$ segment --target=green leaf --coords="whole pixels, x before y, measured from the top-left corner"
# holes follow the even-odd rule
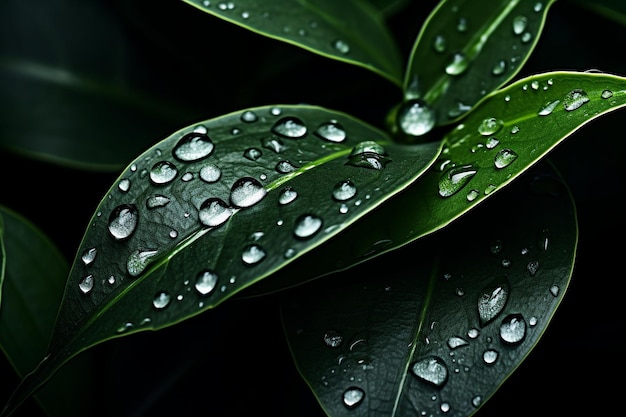
[[[568,0],[571,2],[587,9],[597,14],[603,18],[612,20],[623,25],[626,25],[626,5],[623,1],[609,0]]]
[[[100,342],[139,331],[163,328],[212,308],[331,238],[411,183],[431,165],[439,153],[441,144],[399,145],[391,143],[385,133],[342,113],[314,106],[266,106],[236,112],[181,129],[136,158],[122,173],[99,204],[81,243],[69,276],[47,359],[31,379],[26,379],[15,397],[15,406],[73,355]]]
[[[202,0],[183,0],[203,11],[265,36],[292,44],[323,56],[363,67],[384,77],[400,86],[402,75],[402,60],[398,48],[385,25],[382,15],[372,6],[366,2],[357,0],[324,0],[310,1],[278,0],[270,2],[262,2],[251,0],[241,0],[235,3],[229,2],[210,2]]]
[[[554,1],[538,2],[534,0],[520,0],[516,1],[502,0],[490,2],[488,6],[481,0],[450,0],[441,2],[425,23],[412,50],[404,82],[405,106],[412,106],[415,100],[425,103],[433,113],[435,123],[439,126],[449,124],[457,120],[487,94],[503,85],[515,76],[529,57],[540,36],[548,9]],[[399,118],[407,110],[399,108]]]
[[[0,348],[20,378],[34,368],[44,355],[51,335],[64,286],[68,267],[67,262],[52,243],[32,224],[16,213],[4,207],[0,207],[0,219],[3,226],[0,231],[1,243],[3,249],[3,301],[0,310]],[[53,386],[44,388],[36,394],[36,399],[44,410],[51,416],[76,415],[85,413],[90,405],[91,369],[90,357],[83,356],[74,361],[54,377]]]
[[[441,415],[470,416],[488,400],[529,354],[547,328],[568,287],[575,257],[578,234],[575,209],[569,192],[559,177],[545,165],[530,172],[511,187],[460,222],[426,239],[362,265],[351,271],[330,276],[286,294],[283,310],[284,327],[297,367],[328,416],[378,416]]]

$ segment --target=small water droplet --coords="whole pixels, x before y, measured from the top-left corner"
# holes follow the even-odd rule
[[[541,116],[546,116],[552,113],[552,112],[560,102],[560,100],[555,100],[546,104],[539,110],[538,115]]]
[[[297,168],[293,163],[287,160],[284,160],[280,161],[276,164],[275,169],[278,173],[285,174],[295,171]]]
[[[275,153],[279,153],[285,151],[283,150],[287,149],[283,142],[279,137],[272,135],[272,136],[263,140],[262,145],[265,148],[274,151]]]
[[[337,121],[331,120],[331,121],[323,123],[315,130],[314,134],[320,138],[327,141],[331,142],[338,143],[345,141],[347,137],[346,131],[344,129]]]
[[[490,365],[496,362],[498,358],[499,354],[496,350],[490,349],[483,352],[483,359],[484,363]]]
[[[496,147],[499,143],[499,141],[496,137],[492,136],[487,140],[485,145],[487,149],[492,149]]]
[[[197,274],[196,279],[194,286],[196,290],[199,294],[204,296],[210,294],[216,287],[218,279],[218,275],[214,272],[210,270],[203,270]]]
[[[351,180],[347,179],[339,182],[335,185],[332,194],[333,198],[338,201],[345,201],[350,199],[354,197],[357,193],[357,189],[354,183]]]
[[[437,387],[442,387],[446,382],[448,378],[448,369],[447,367],[441,358],[434,356],[430,356],[414,362],[411,368],[411,373],[420,379]]]
[[[254,161],[258,160],[262,155],[262,151],[260,149],[253,147],[246,149],[243,154],[244,157],[249,160]]]
[[[145,270],[152,258],[157,254],[157,250],[148,249],[144,250],[140,249],[137,249],[130,254],[127,263],[127,270],[129,274],[133,277],[137,277]]]
[[[496,255],[502,252],[503,248],[503,243],[501,240],[497,239],[490,242],[489,249],[492,254]]]
[[[478,190],[474,189],[473,189],[467,192],[466,199],[470,202],[474,201],[480,194]]]
[[[199,220],[203,225],[211,227],[216,227],[222,224],[228,220],[232,214],[232,211],[224,201],[218,198],[213,197],[204,201],[201,205],[199,211]]]
[[[471,165],[465,165],[461,166],[452,166],[443,173],[439,181],[439,195],[443,197],[448,197],[453,195],[465,186],[477,172],[477,168]]]
[[[459,52],[453,54],[451,62],[446,66],[445,71],[448,75],[459,75],[463,73],[467,69],[469,62],[464,54]]]
[[[503,125],[503,121],[499,119],[491,117],[493,118],[487,118],[482,121],[478,128],[479,133],[484,136],[488,136],[492,135],[496,133],[501,129]]]
[[[112,237],[117,240],[125,240],[131,237],[131,235],[135,232],[138,221],[138,211],[135,205],[131,204],[123,204],[116,207],[112,212],[109,217],[108,229]]]
[[[508,284],[504,283],[503,284],[492,287],[485,288],[478,300],[478,309],[480,324],[483,327],[490,322],[501,313],[508,299],[509,293],[509,288]]]
[[[478,407],[480,406],[482,402],[482,397],[479,395],[475,395],[471,400],[472,405],[477,408]]]
[[[528,19],[526,16],[518,15],[513,20],[512,28],[515,35],[520,35],[526,30],[528,23]]]
[[[90,265],[95,260],[97,253],[97,249],[95,248],[89,248],[84,251],[81,256],[81,260],[83,261],[84,265]]]
[[[448,338],[447,343],[448,347],[451,349],[455,349],[460,347],[469,345],[469,342],[463,338],[458,336],[452,336]]]
[[[495,155],[494,160],[494,164],[496,168],[501,169],[509,166],[512,162],[516,160],[518,156],[516,152],[515,152],[510,149],[506,148],[507,149],[502,149]]]
[[[166,184],[172,181],[177,175],[178,171],[174,164],[168,161],[161,161],[154,164],[149,173],[151,182],[156,185],[161,185]]]
[[[350,51],[350,47],[348,43],[342,40],[335,40],[332,45],[339,52],[344,55],[349,53]]]
[[[364,141],[359,143],[353,148],[349,157],[348,164],[357,167],[364,167],[377,170],[382,170],[389,160],[385,156],[386,152],[383,146],[373,141]]]
[[[298,194],[291,186],[287,186],[281,190],[278,200],[279,204],[284,205],[288,204],[295,200],[297,198]]]
[[[556,285],[552,285],[549,290],[551,294],[555,297],[558,296],[559,292],[559,287]]]
[[[288,138],[300,138],[305,136],[307,132],[307,128],[301,120],[295,117],[286,117],[277,121],[270,131],[276,134]]]
[[[543,251],[547,251],[549,247],[550,243],[550,233],[548,229],[544,229],[540,230],[537,236],[537,241],[539,248],[543,250]]]
[[[565,97],[563,101],[564,107],[566,111],[571,111],[575,110],[579,108],[590,100],[587,94],[584,90],[580,89],[574,89],[568,93]]]
[[[504,60],[500,60],[496,62],[492,68],[492,75],[497,76],[501,75],[505,73],[507,69],[507,62]]]
[[[258,180],[250,177],[243,177],[236,181],[231,188],[230,200],[233,205],[237,207],[244,208],[250,207],[256,204],[264,198],[267,192]]]
[[[90,274],[84,277],[83,277],[79,283],[79,288],[83,294],[87,294],[93,290],[95,280],[93,275]]]
[[[347,408],[351,409],[356,407],[363,402],[365,396],[365,392],[361,388],[355,387],[351,387],[344,391],[343,396],[343,403]]]
[[[436,122],[435,113],[429,105],[424,101],[420,99],[415,99],[404,102],[398,111],[398,117],[397,119],[399,127],[404,134],[415,136],[420,136],[425,134],[432,130]]]
[[[255,112],[248,110],[242,113],[240,117],[241,121],[245,122],[246,123],[252,123],[257,121],[258,117]]]
[[[343,340],[343,336],[338,332],[334,330],[330,330],[326,332],[325,332],[323,336],[324,343],[328,346],[334,348],[338,347],[342,344]]]
[[[157,208],[164,207],[170,202],[170,198],[167,197],[163,195],[157,194],[154,195],[149,197],[146,201],[146,207],[149,209],[153,209]]]
[[[445,37],[441,35],[437,35],[434,40],[433,45],[434,50],[439,53],[441,53],[445,52],[447,45],[447,43]]]
[[[242,260],[245,264],[249,265],[253,265],[258,263],[262,261],[266,257],[266,253],[264,249],[260,245],[256,244],[250,244],[243,249],[242,256]]]
[[[440,410],[444,413],[446,413],[450,411],[450,404],[446,402],[442,402],[440,406]]]
[[[165,309],[169,304],[171,300],[171,296],[168,292],[162,291],[161,291],[154,295],[153,301],[152,303],[155,309],[160,310]]]
[[[524,339],[526,335],[526,328],[527,330],[526,322],[521,314],[509,314],[502,322],[500,328],[500,338],[504,343],[511,344],[517,344],[521,343]]]
[[[460,17],[457,22],[457,26],[456,27],[457,31],[462,33],[467,31],[468,27],[468,22],[466,18],[462,17]]]
[[[128,192],[130,189],[131,185],[131,181],[128,179],[122,179],[118,184],[118,189],[122,192]]]
[[[613,92],[610,90],[607,89],[602,91],[601,96],[603,99],[607,99],[613,97]]]
[[[468,330],[467,335],[472,339],[473,339],[477,338],[480,334],[480,333],[479,329],[475,328],[472,328]]]
[[[180,161],[187,162],[196,161],[209,156],[214,151],[214,145],[210,138],[204,133],[192,132],[184,135],[175,146],[172,152],[174,157]]]
[[[216,182],[220,179],[221,175],[221,171],[214,163],[210,163],[205,165],[201,168],[199,173],[200,179],[208,183],[212,183]]]
[[[323,222],[321,218],[317,216],[309,214],[305,214],[300,216],[296,221],[294,232],[295,236],[302,239],[307,239],[313,237],[322,227]]]
[[[533,277],[536,275],[536,274],[539,268],[539,262],[536,260],[532,260],[534,261],[530,261],[527,265],[527,270],[532,278]]]

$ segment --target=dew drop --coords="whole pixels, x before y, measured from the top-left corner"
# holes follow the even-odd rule
[[[303,239],[307,239],[313,237],[322,227],[323,222],[321,218],[317,216],[309,214],[305,214],[300,216],[296,221],[296,225],[294,231],[294,235],[299,238]]]
[[[483,327],[490,322],[502,312],[509,296],[509,288],[508,284],[504,283],[497,286],[484,289],[478,300],[478,309],[480,324]]]
[[[332,193],[333,198],[338,201],[344,201],[348,200],[352,198],[356,195],[357,189],[354,183],[351,180],[347,179],[337,183],[334,187]]]
[[[261,150],[257,148],[252,147],[247,149],[246,149],[243,154],[244,157],[249,160],[254,161],[258,160],[262,155],[262,151]]]
[[[546,116],[552,113],[553,111],[560,102],[560,100],[556,100],[551,102],[550,102],[545,105],[539,110],[538,115],[541,116]]]
[[[263,199],[267,193],[259,181],[250,177],[243,177],[236,181],[231,188],[230,200],[232,204],[238,207],[243,208],[251,207]]]
[[[382,170],[388,161],[385,156],[386,152],[383,146],[373,141],[364,141],[359,143],[353,148],[347,164],[358,167],[364,167],[377,170]]]
[[[540,249],[544,251],[547,251],[550,245],[550,233],[548,229],[543,229],[539,231],[537,238],[537,242]]]
[[[439,181],[439,195],[443,197],[448,197],[453,195],[463,188],[477,172],[477,168],[471,165],[465,165],[461,166],[453,166],[444,172]]]
[[[559,287],[556,285],[552,285],[549,290],[551,294],[555,297],[558,296],[559,292]]]
[[[287,160],[284,160],[280,161],[276,164],[275,169],[278,173],[285,174],[295,171],[297,168],[293,163]]]
[[[109,219],[108,228],[109,232],[113,238],[119,241],[128,239],[135,232],[138,221],[138,211],[135,205],[131,204],[122,204],[114,209],[110,215]]]
[[[499,143],[499,139],[495,138],[497,137],[492,136],[486,141],[485,145],[487,149],[492,149],[496,147]]]
[[[458,336],[452,336],[448,338],[447,343],[448,347],[451,349],[455,349],[460,347],[469,345],[469,342],[463,338]]]
[[[531,261],[527,264],[527,270],[531,277],[534,277],[536,274],[539,268],[539,262],[535,260]]]
[[[154,164],[149,173],[151,182],[156,185],[161,185],[166,184],[170,182],[177,176],[178,172],[177,168],[171,162],[167,161],[161,161]]]
[[[210,270],[203,270],[196,275],[196,280],[194,285],[195,289],[199,294],[204,296],[210,294],[216,287],[218,279],[218,275],[214,272]]]
[[[296,199],[298,195],[296,191],[290,186],[286,186],[286,187],[282,189],[279,195],[278,201],[280,205],[285,205],[290,203]]]
[[[240,117],[241,121],[242,121],[246,123],[252,123],[257,121],[258,120],[258,116],[252,111],[248,110],[243,112]]]
[[[271,131],[276,134],[288,138],[300,138],[306,135],[307,129],[303,122],[299,119],[295,117],[286,117],[277,121],[275,125],[272,127]]]
[[[479,194],[480,194],[478,190],[474,189],[473,189],[469,191],[468,192],[466,196],[467,201],[471,202],[478,198]]]
[[[355,387],[351,387],[344,391],[343,396],[343,403],[347,408],[351,409],[356,407],[363,402],[365,396],[365,392],[361,388]]]
[[[496,168],[501,169],[509,166],[512,162],[516,160],[518,156],[517,153],[508,148],[500,150],[495,156],[494,159],[494,163]]]
[[[468,337],[472,338],[470,339],[474,339],[476,338],[480,335],[480,331],[478,329],[474,328],[470,329],[469,329],[467,333]]]
[[[335,40],[332,45],[335,49],[336,50],[342,54],[348,54],[350,51],[350,47],[348,43],[342,40]]]
[[[224,201],[218,198],[213,197],[204,201],[199,208],[199,219],[202,224],[209,227],[216,227],[222,224],[228,220],[232,214],[232,211]]]
[[[266,254],[265,250],[261,246],[257,244],[250,244],[243,249],[242,256],[242,260],[245,264],[252,265],[256,264],[260,262],[265,258]]]
[[[118,189],[123,192],[128,192],[131,186],[131,181],[128,179],[122,179],[118,184]]]
[[[212,183],[216,182],[220,179],[221,175],[221,171],[214,163],[210,163],[205,165],[201,168],[199,173],[200,179],[208,183]]]
[[[467,69],[469,62],[464,54],[460,52],[456,52],[458,53],[453,54],[452,61],[446,66],[445,71],[448,75],[459,75],[463,73]]]
[[[507,69],[507,62],[504,60],[500,60],[496,62],[492,68],[492,75],[497,76],[501,75],[505,73]]]
[[[484,136],[488,136],[492,135],[496,133],[501,129],[503,125],[503,121],[492,117],[493,118],[487,118],[482,121],[478,128],[479,133]]]
[[[165,309],[169,304],[171,300],[171,295],[168,293],[164,291],[160,291],[154,296],[152,304],[155,309],[160,310]]]
[[[565,97],[563,101],[564,107],[566,111],[571,111],[575,110],[579,108],[590,100],[587,94],[584,90],[580,89],[574,89],[568,93]]]
[[[504,343],[511,344],[517,344],[521,343],[524,339],[526,335],[526,328],[527,330],[526,322],[521,314],[511,314],[506,317],[502,322],[500,328],[500,338]]]
[[[437,387],[442,387],[446,382],[448,378],[448,369],[443,360],[435,356],[429,356],[413,363],[411,370],[412,374],[420,379]]]
[[[441,35],[437,35],[434,40],[433,45],[434,50],[439,53],[441,53],[445,52],[447,45],[447,43],[445,37]]]
[[[180,161],[187,162],[196,161],[209,156],[214,151],[214,145],[210,138],[204,133],[192,132],[184,135],[175,146],[172,152],[175,158]]]
[[[326,332],[325,332],[323,336],[323,340],[325,344],[329,347],[334,348],[338,347],[342,344],[343,340],[343,336],[338,332],[334,330],[330,330]]]
[[[613,92],[610,90],[607,89],[602,91],[601,96],[603,99],[607,99],[613,97]]]
[[[164,207],[170,202],[170,198],[167,197],[163,195],[157,194],[156,195],[150,196],[146,201],[146,207],[149,209],[153,209],[157,208]]]
[[[499,354],[496,350],[490,349],[483,352],[483,359],[484,363],[490,365],[496,362],[498,358]]]
[[[97,249],[95,248],[89,248],[83,252],[81,256],[81,260],[83,261],[84,265],[90,265],[95,260],[97,253]]]
[[[322,139],[330,142],[339,143],[345,141],[347,137],[346,131],[344,129],[337,121],[332,120],[328,122],[323,123],[315,130],[314,134],[318,137]]]
[[[425,134],[432,130],[436,122],[435,114],[431,107],[424,101],[420,99],[413,99],[403,103],[398,111],[398,125],[402,132],[408,135],[416,136],[420,136]]]
[[[127,270],[129,274],[133,277],[137,277],[145,270],[149,263],[152,257],[153,257],[157,254],[157,250],[143,250],[137,249],[130,254],[127,263]]]
[[[95,282],[94,277],[94,276],[90,274],[84,277],[83,277],[79,283],[79,287],[80,291],[84,294],[87,294],[92,291]]]
[[[471,400],[472,405],[477,408],[478,407],[480,406],[482,402],[482,397],[479,395],[475,395]]]
[[[515,35],[520,35],[526,30],[528,23],[528,17],[519,15],[514,18],[512,27]]]

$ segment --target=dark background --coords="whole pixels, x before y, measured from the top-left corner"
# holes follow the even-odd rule
[[[622,401],[626,325],[622,308],[626,290],[623,253],[624,114],[618,110],[582,128],[554,150],[550,157],[566,179],[577,204],[580,231],[579,252],[571,285],[546,334],[524,362],[477,414],[482,417],[508,415],[616,415],[624,408]],[[233,300],[218,309],[156,333],[141,333],[93,348],[102,385],[93,394],[103,416],[131,416],[191,415],[246,416],[268,413],[277,416],[315,417],[324,415],[295,369],[282,333],[275,296],[251,300]],[[142,83],[169,98],[183,101],[197,112],[188,117],[206,118],[254,105],[306,102],[340,109],[382,127],[384,113],[401,97],[398,89],[371,73],[277,43],[202,14],[182,3],[109,2],[112,10],[126,20],[128,41],[140,55]],[[3,168],[0,180],[0,203],[23,214],[44,231],[71,261],[93,209],[118,174],[82,171],[40,161],[1,149]],[[626,28],[563,0],[552,6],[539,46],[519,75],[555,70],[598,70],[626,75]],[[430,0],[392,19],[390,24],[407,55],[421,23]],[[5,362],[0,369],[4,399],[18,380]],[[19,417],[40,415],[31,401],[18,412]],[[196,86],[202,77],[208,85],[220,84],[207,95]],[[260,83],[254,71],[266,71]],[[164,48],[159,39],[171,39]],[[33,175],[45,171],[45,179]],[[172,132],[164,131],[156,141]],[[133,12],[142,15],[140,24]],[[169,360],[184,357],[183,363]],[[210,44],[222,44],[216,51]]]

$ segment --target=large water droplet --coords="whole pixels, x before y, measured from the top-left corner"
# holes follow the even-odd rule
[[[571,111],[575,110],[579,108],[590,100],[587,94],[584,90],[580,89],[574,89],[567,94],[563,101],[564,107],[566,111]]]
[[[339,182],[335,185],[332,194],[333,198],[338,201],[344,201],[348,200],[352,198],[356,195],[357,189],[355,185],[351,180],[347,179]]]
[[[199,219],[202,224],[206,226],[213,227],[219,226],[228,220],[232,214],[232,211],[224,201],[218,198],[213,197],[204,201],[201,205],[199,211]]]
[[[353,149],[349,157],[348,164],[357,167],[364,167],[379,170],[383,169],[388,160],[385,156],[386,152],[383,146],[373,141],[364,141],[357,144]]]
[[[415,99],[404,102],[398,111],[398,119],[397,119],[399,127],[404,134],[415,136],[420,136],[425,134],[432,130],[436,122],[435,114],[431,107],[425,102],[419,99]]]
[[[316,234],[322,227],[323,222],[321,218],[317,216],[309,214],[305,214],[300,216],[296,221],[294,232],[295,236],[302,239],[306,239],[310,238]]]
[[[161,161],[154,164],[149,173],[151,181],[156,185],[161,185],[166,184],[170,182],[177,177],[178,171],[174,164],[168,161]]]
[[[490,349],[489,349],[483,352],[483,360],[485,364],[490,365],[494,364],[497,361],[499,354],[496,350]]]
[[[464,54],[460,52],[458,52],[452,55],[452,61],[446,66],[445,71],[448,75],[458,75],[462,73],[468,68],[469,62]]]
[[[506,167],[512,163],[518,157],[517,153],[508,148],[506,149],[502,149],[495,155],[494,159],[494,163],[496,168],[501,169]]]
[[[274,133],[284,137],[291,138],[300,138],[306,135],[307,129],[303,122],[299,119],[295,117],[285,117],[276,122],[276,124],[272,127],[271,131]]]
[[[251,177],[243,177],[234,183],[231,189],[230,200],[233,205],[242,208],[250,207],[256,204],[264,198],[267,192],[259,181]]]
[[[170,202],[170,198],[167,197],[163,195],[157,194],[156,195],[150,196],[146,201],[146,207],[149,209],[153,209],[157,208],[164,207]]]
[[[479,133],[484,136],[488,136],[492,135],[496,133],[501,129],[503,125],[503,121],[492,117],[493,118],[487,118],[482,121],[478,128]]]
[[[460,347],[469,345],[469,342],[463,338],[458,336],[452,336],[448,338],[447,344],[450,349],[455,349]]]
[[[200,179],[208,183],[213,183],[219,180],[221,176],[221,170],[214,164],[210,163],[205,165],[201,168],[199,173]]]
[[[211,293],[215,289],[218,279],[218,275],[214,272],[210,270],[206,270],[199,272],[196,278],[195,285],[194,285],[197,292],[201,295],[207,295]]]
[[[152,303],[155,309],[160,310],[166,308],[169,304],[171,300],[171,295],[165,291],[161,291],[154,295],[153,301]]]
[[[109,218],[108,229],[112,237],[118,240],[127,240],[135,232],[138,221],[138,211],[135,205],[131,204],[123,204],[116,207],[111,213]]]
[[[93,275],[90,274],[84,277],[83,277],[79,283],[79,288],[83,294],[87,294],[93,290],[95,280]]]
[[[448,370],[443,360],[434,356],[427,357],[415,362],[411,367],[411,371],[416,377],[437,387],[442,387],[446,382],[448,378]]]
[[[454,166],[445,171],[439,181],[439,194],[443,197],[448,197],[453,195],[465,186],[477,172],[477,168],[471,165],[465,165],[461,166]]]
[[[283,205],[288,204],[295,200],[297,198],[298,194],[291,186],[287,186],[281,190],[278,200],[279,204]]]
[[[343,396],[343,402],[346,407],[350,409],[356,407],[363,402],[365,396],[365,392],[361,388],[355,387],[351,387],[344,391]]]
[[[521,314],[511,314],[506,317],[502,322],[500,329],[500,338],[504,343],[511,344],[518,344],[522,342],[525,338],[526,332],[527,327],[526,322]]]
[[[337,122],[333,120],[322,124],[315,130],[314,134],[320,138],[330,142],[334,142],[337,143],[345,141],[347,136],[345,131],[343,127]]]
[[[286,174],[294,171],[298,168],[291,162],[287,160],[282,160],[277,163],[275,167],[276,171],[282,174]]]
[[[478,312],[481,326],[484,326],[490,322],[501,313],[508,299],[509,293],[509,287],[507,283],[484,289],[478,300]]]
[[[243,262],[249,265],[253,265],[258,263],[262,261],[266,257],[266,253],[264,249],[260,245],[256,244],[250,244],[244,248],[242,254],[242,258]]]
[[[520,16],[516,16],[513,20],[512,28],[515,35],[521,35],[526,30],[528,23],[528,19],[526,16],[518,15]]]
[[[81,256],[81,260],[83,261],[84,265],[90,265],[95,260],[97,253],[97,249],[95,248],[89,248],[84,251]]]
[[[214,145],[210,138],[205,133],[192,132],[183,136],[178,142],[172,151],[175,158],[184,162],[197,161],[210,155],[214,149]]]
[[[546,116],[552,113],[553,111],[560,102],[560,100],[555,100],[546,104],[538,111],[538,115],[541,116]]]
[[[153,250],[149,249],[143,250],[137,249],[130,254],[127,263],[127,270],[130,275],[134,277],[138,276],[145,270],[152,258],[157,254],[157,250]]]

